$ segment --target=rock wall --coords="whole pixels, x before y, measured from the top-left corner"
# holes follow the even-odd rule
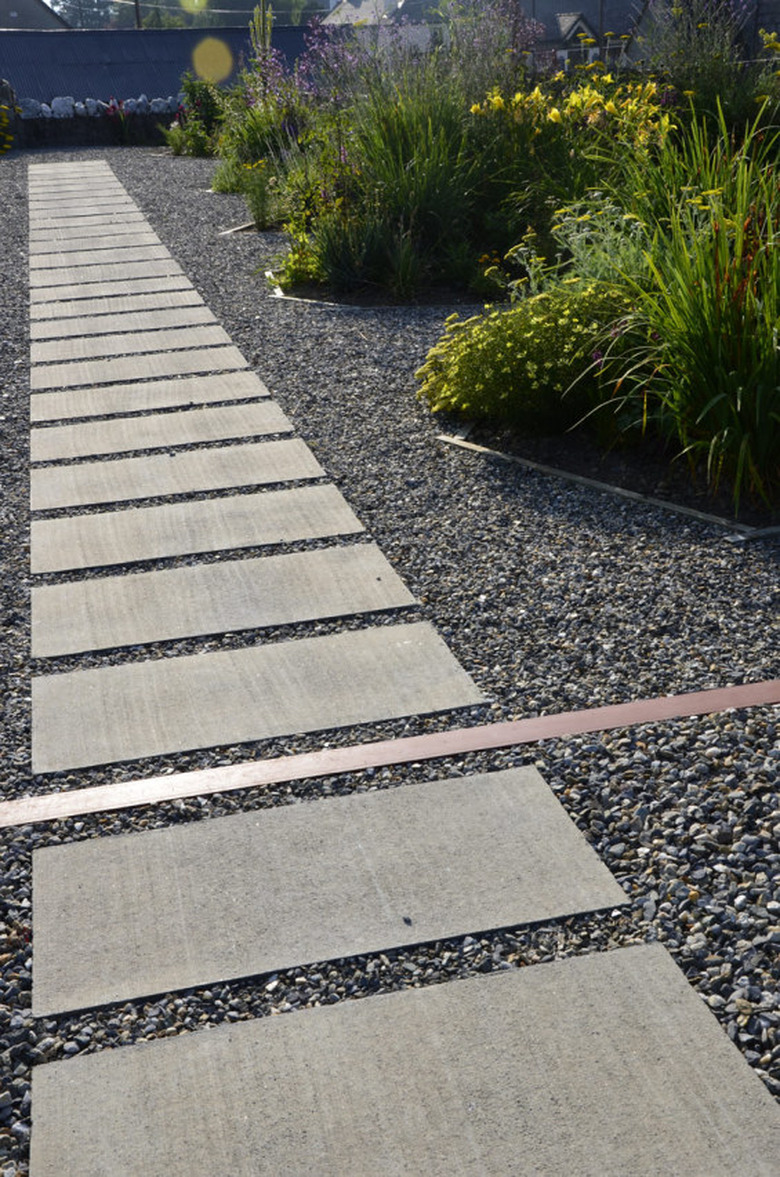
[[[183,95],[147,99],[147,95],[108,102],[90,98],[80,102],[69,96],[55,97],[49,104],[26,98],[16,99],[8,83],[0,80],[0,105],[6,105],[10,112],[9,130],[15,147],[78,146],[98,146],[120,144],[164,144],[163,132],[172,122],[183,100]]]

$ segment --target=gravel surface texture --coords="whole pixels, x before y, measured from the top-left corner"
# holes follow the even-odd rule
[[[435,437],[445,426],[417,401],[414,374],[453,307],[338,309],[273,299],[262,276],[284,244],[278,234],[218,233],[248,219],[240,198],[209,193],[211,162],[176,158],[161,150],[120,149],[13,153],[0,161],[0,385],[3,438],[2,493],[4,728],[0,765],[4,798],[376,739],[780,677],[778,542],[730,543],[725,530],[442,445]],[[221,1023],[656,939],[661,940],[746,1058],[780,1100],[780,910],[779,709],[766,707],[565,739],[528,747],[181,802],[0,833],[0,1175],[26,1173],[30,1120],[29,1071],[37,1062]],[[137,658],[153,658],[364,626],[365,617],[31,663],[29,652],[29,421],[26,180],[28,163],[105,158],[283,409],[421,604],[419,609],[369,619],[373,624],[428,617],[487,696],[486,704],[449,716],[425,717],[34,778],[30,768],[30,674]],[[207,818],[222,813],[533,762],[627,892],[627,908],[499,932],[475,929],[463,939],[338,961],[55,1019],[31,1019],[31,854],[34,847]],[[40,577],[40,583],[79,577]]]

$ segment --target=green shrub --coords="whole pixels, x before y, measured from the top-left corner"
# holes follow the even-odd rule
[[[213,155],[215,149],[213,143],[200,119],[195,116],[188,116],[181,111],[177,118],[167,130],[163,128],[163,133],[167,144],[175,155],[187,155],[195,157],[208,157]]]
[[[507,309],[488,309],[484,314],[464,321],[453,315],[447,322],[445,335],[430,352],[416,376],[423,383],[419,393],[434,411],[448,410],[475,419],[485,418],[529,433],[552,434],[563,432],[584,417],[598,402],[605,378],[600,351],[605,330],[627,314],[631,306],[619,287],[573,279],[524,300]]]
[[[731,0],[654,0],[647,8],[647,17],[637,43],[643,66],[670,86],[686,107],[690,106],[697,116],[717,121],[718,105],[725,111],[728,124],[737,127],[755,116],[754,95],[751,83],[753,72],[742,62],[746,55],[741,35],[750,18],[748,6]]]
[[[167,145],[175,156],[187,154],[187,141],[184,130],[184,125],[176,118],[168,128],[162,128],[162,132],[165,138]]]
[[[240,182],[249,212],[258,230],[263,230],[278,222],[278,190],[276,177],[265,160],[260,160],[252,165],[242,165]]]
[[[232,157],[221,160],[215,169],[212,181],[212,188],[215,193],[243,193],[244,178],[242,165]]]
[[[642,344],[622,353],[620,395],[634,403],[634,417],[653,424],[688,456],[692,466],[703,460],[713,490],[723,477],[731,486],[736,510],[745,491],[771,504],[780,498],[780,171],[777,160],[780,137],[766,133],[756,121],[740,142],[733,138],[721,113],[719,137],[709,146],[709,128],[695,118],[678,148],[670,143],[654,168],[628,175],[626,193],[644,226],[649,244],[643,281],[626,272],[622,278],[636,305],[632,319]]]
[[[163,131],[167,144],[175,155],[185,154],[197,157],[207,157],[215,154],[218,129],[224,113],[224,98],[214,83],[199,79],[191,74],[185,74],[181,81],[185,100],[174,121],[168,129]]]
[[[207,137],[211,137],[217,129],[222,120],[224,108],[224,99],[217,86],[212,82],[198,78],[190,73],[186,73],[182,79],[182,90],[185,96],[184,107],[187,118],[197,120],[201,125]]]

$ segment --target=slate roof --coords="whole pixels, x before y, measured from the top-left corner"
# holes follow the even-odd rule
[[[0,0],[0,32],[7,29],[36,30],[51,30],[66,29],[70,27],[67,22],[55,12],[42,0]],[[2,72],[2,59],[0,59],[0,75]]]
[[[249,57],[251,50],[248,26],[243,28],[72,30],[57,32],[0,31],[0,77],[7,78],[19,98],[29,98],[48,103],[55,96],[70,96],[81,102],[88,97],[107,101],[111,96],[121,99],[146,94],[147,98],[175,96],[180,90],[182,74],[192,69],[192,53],[205,36],[219,38],[231,48],[235,67],[228,84],[233,80],[242,60]],[[273,41],[291,64],[303,49],[303,28],[274,28]]]
[[[540,22],[545,28],[545,40],[558,43],[569,38],[571,31],[580,19],[584,21],[597,39],[609,31],[618,36],[632,32],[636,22],[640,4],[635,0],[575,0],[575,5],[568,9],[560,0],[526,0],[525,7],[527,15]]]

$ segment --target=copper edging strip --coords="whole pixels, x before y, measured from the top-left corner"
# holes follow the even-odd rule
[[[438,758],[645,723],[718,712],[736,708],[780,703],[780,678],[756,683],[689,693],[437,733],[312,752],[230,766],[17,799],[0,804],[0,828],[59,819],[180,799],[408,762]]]

